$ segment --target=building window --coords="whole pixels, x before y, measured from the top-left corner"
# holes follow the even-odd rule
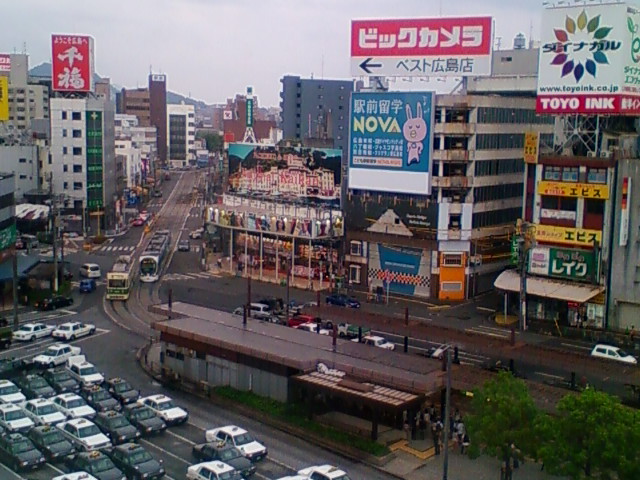
[[[74,129],[72,133],[73,138],[80,138],[82,137],[82,133],[81,130],[77,129]]]
[[[73,155],[82,155],[82,147],[73,147]]]
[[[362,242],[360,241],[351,241],[350,244],[350,254],[353,256],[362,256]]]
[[[63,182],[63,188],[64,190],[68,190],[68,182]]]
[[[26,158],[20,158],[19,161],[19,163],[26,163]]]
[[[67,164],[63,164],[63,172],[66,172],[64,173],[68,172],[68,166]]]
[[[579,167],[564,167],[562,173],[562,181],[567,182],[578,182],[579,171]]]
[[[349,282],[353,284],[360,284],[361,282],[361,266],[359,265],[350,265],[349,268]]]
[[[592,183],[605,184],[607,183],[607,169],[601,169],[589,168],[588,170],[587,179],[588,183]]]
[[[82,182],[74,182],[73,186],[74,188],[74,190],[82,190],[83,186]]]
[[[604,211],[605,201],[596,199],[585,199],[585,211],[587,214],[604,215]]]
[[[544,174],[543,176],[544,180],[551,181],[560,181],[562,173],[561,171],[561,167],[553,166],[545,166],[544,169]]]
[[[451,254],[453,253],[446,253],[442,255],[442,267],[459,267],[463,266],[462,261],[463,255],[460,253]]]
[[[26,180],[27,176],[28,175],[22,175],[22,174],[18,177],[22,180]]]
[[[318,99],[323,99],[323,95],[318,95]]]
[[[441,285],[441,290],[445,292],[458,292],[462,290],[462,283],[460,282],[442,282]]]
[[[68,153],[68,147],[64,146],[63,145],[62,151],[63,155],[69,154]]]
[[[67,118],[67,113],[66,111],[62,111],[61,114],[61,118],[62,120],[66,120]]]
[[[67,129],[63,129],[62,132],[62,137],[67,137]]]
[[[82,173],[82,165],[74,164],[73,167],[73,172],[76,173]]]
[[[81,112],[72,112],[72,120],[81,120]]]

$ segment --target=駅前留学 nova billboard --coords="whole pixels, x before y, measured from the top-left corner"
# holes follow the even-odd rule
[[[351,109],[349,159],[349,188],[384,192],[429,195],[431,190],[431,167],[433,140],[434,92],[385,92],[383,93],[356,93],[352,94]]]
[[[610,113],[636,115],[640,113],[640,10],[624,3],[602,4],[576,5],[545,9],[542,17],[541,44],[539,58],[537,109],[539,113],[567,114],[571,113],[602,114]]]

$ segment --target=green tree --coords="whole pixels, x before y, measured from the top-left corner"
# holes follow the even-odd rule
[[[555,474],[565,475],[573,479],[592,477],[602,479],[609,479],[613,474],[621,480],[640,479],[640,465],[637,445],[640,438],[640,418],[637,413],[623,406],[617,398],[593,389],[587,389],[579,395],[567,395],[558,404],[558,416],[544,418],[538,425],[538,433],[542,440],[538,453],[548,471]]]
[[[215,133],[201,132],[197,132],[197,138],[201,138],[205,139],[208,152],[215,152],[222,151],[224,144],[223,137],[220,135]]]
[[[471,414],[467,416],[466,422],[473,450],[491,455],[502,460],[505,467],[506,478],[511,478],[512,471],[511,467],[514,458],[520,459],[525,455],[534,454],[536,449],[535,428],[536,420],[540,414],[524,382],[514,377],[509,372],[501,372],[498,376],[484,384],[482,388],[475,391],[471,405]]]

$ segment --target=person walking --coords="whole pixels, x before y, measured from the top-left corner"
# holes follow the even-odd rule
[[[458,444],[460,447],[460,453],[464,455],[464,438],[466,434],[466,429],[463,421],[461,417],[457,423],[456,432],[456,440]]]
[[[431,428],[432,438],[434,446],[435,451],[435,455],[440,455],[440,443],[441,439],[442,423],[437,419],[432,421]]]

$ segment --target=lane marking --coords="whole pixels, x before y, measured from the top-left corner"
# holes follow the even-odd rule
[[[191,463],[176,455],[157,445],[145,439],[140,439],[139,441],[146,444],[171,457],[183,463],[188,466],[191,466]]]
[[[22,480],[28,480],[16,473],[12,470],[8,468],[8,467],[1,463],[0,462],[0,467],[1,467],[7,471],[11,474],[16,478]]]
[[[555,379],[564,380],[565,380],[565,377],[560,376],[546,373],[544,372],[534,372],[535,374],[546,377]]]
[[[60,469],[52,464],[50,463],[46,463],[46,465],[58,473],[62,475],[66,473]]]
[[[571,348],[575,348],[579,349],[588,350],[588,351],[593,350],[591,349],[593,348],[580,345],[578,345],[570,343],[564,343],[564,342],[560,344]]]
[[[173,436],[178,439],[192,446],[197,444],[193,441],[185,437],[175,433],[169,430],[166,430],[166,433]]]

